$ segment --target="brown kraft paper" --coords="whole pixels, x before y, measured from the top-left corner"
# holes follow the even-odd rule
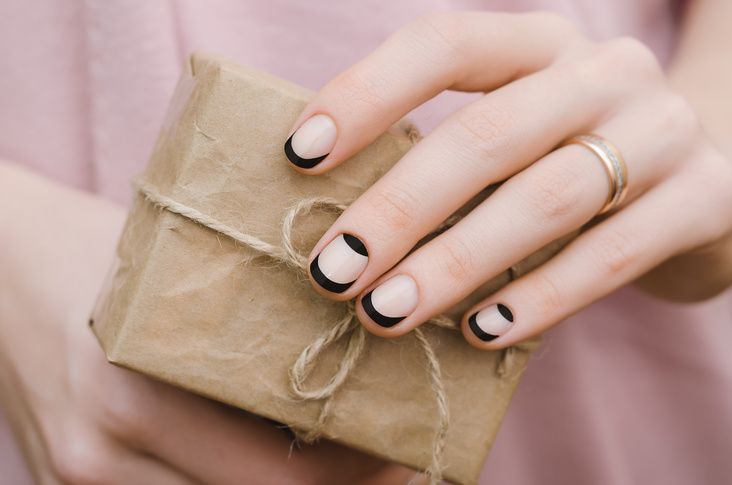
[[[449,417],[439,410],[433,368],[414,332],[391,340],[366,335],[364,347],[342,384],[329,399],[303,400],[292,393],[291,370],[305,348],[349,314],[346,303],[327,300],[316,292],[303,272],[226,235],[164,208],[138,192],[117,250],[118,259],[93,311],[92,326],[110,362],[283,423],[303,432],[313,429],[327,400],[329,408],[318,434],[362,451],[423,471],[433,465],[436,427],[447,418],[444,450],[438,457],[445,478],[457,484],[474,485],[535,341],[501,351],[478,351],[467,344],[459,331],[427,323],[420,329],[439,366]],[[313,197],[328,197],[348,204],[386,172],[414,144],[414,134],[407,123],[398,124],[350,160],[323,175],[309,176],[295,171],[284,156],[283,145],[290,128],[314,93],[214,54],[194,53],[179,83],[149,165],[140,186],[223,225],[278,249],[282,247],[282,225],[294,203]],[[337,216],[337,210],[327,206],[298,214],[292,224],[292,244],[303,259]],[[550,257],[562,245],[558,242],[499,275],[445,315],[458,321],[469,306]],[[307,389],[318,389],[334,375],[348,350],[349,335],[321,351],[306,382]]]

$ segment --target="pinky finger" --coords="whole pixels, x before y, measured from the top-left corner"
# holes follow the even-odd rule
[[[475,347],[487,350],[504,348],[541,333],[556,324],[642,275],[675,255],[693,248],[708,238],[713,230],[713,223],[700,221],[698,214],[711,213],[699,205],[705,203],[701,197],[692,197],[688,182],[678,175],[656,187],[629,205],[580,235],[550,261],[508,285],[467,312],[462,321],[462,331],[467,341]],[[690,197],[678,197],[687,193]]]

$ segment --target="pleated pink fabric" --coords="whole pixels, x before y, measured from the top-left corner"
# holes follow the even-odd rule
[[[676,24],[671,0],[374,0],[359,2],[272,0],[264,2],[230,0],[124,1],[37,0],[35,2],[0,2],[0,155],[64,183],[127,205],[131,199],[128,179],[144,169],[185,57],[191,50],[202,49],[221,53],[315,90],[372,50],[392,32],[420,13],[437,10],[553,10],[567,15],[590,37],[600,40],[628,34],[643,40],[666,62],[673,51]],[[732,338],[732,291],[700,305],[678,305],[658,301],[627,287],[551,330],[528,368],[482,474],[483,484],[732,484],[732,469],[727,459],[732,451]],[[5,423],[0,418],[0,483],[23,485],[31,483]],[[473,95],[447,93],[412,113],[411,117],[426,132]]]

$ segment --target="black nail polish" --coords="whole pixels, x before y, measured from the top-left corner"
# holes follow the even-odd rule
[[[383,327],[389,328],[399,323],[412,313],[418,303],[419,298],[417,285],[410,276],[402,274],[395,276],[381,284],[362,298],[361,303],[363,309],[371,320]]]
[[[368,264],[368,253],[365,246],[361,240],[349,234],[341,234],[325,247],[310,265],[310,272],[315,282],[328,291],[335,293],[342,293],[352,286]]]
[[[391,317],[383,315],[374,308],[372,298],[373,290],[362,298],[362,305],[364,310],[371,319],[378,324],[383,327],[389,328],[401,322],[407,316],[395,317]]]
[[[325,114],[317,114],[306,121],[289,137],[285,144],[285,153],[290,162],[300,168],[309,169],[314,167],[325,159],[333,149],[336,143],[337,135],[337,129],[333,120]]]
[[[302,158],[296,154],[292,147],[292,138],[293,134],[286,142],[284,147],[285,153],[290,162],[298,167],[306,169],[310,169],[314,167],[324,160],[328,155],[328,153],[324,155],[319,157],[306,159],[307,158]]]
[[[502,335],[512,326],[514,319],[513,314],[509,308],[500,303],[484,309],[471,315],[468,320],[469,328],[480,340],[488,342]]]

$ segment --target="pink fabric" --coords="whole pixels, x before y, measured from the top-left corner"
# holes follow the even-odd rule
[[[129,177],[144,168],[186,54],[198,48],[222,53],[315,90],[378,45],[386,36],[421,12],[446,9],[553,10],[566,14],[594,39],[633,35],[648,43],[664,61],[671,55],[675,28],[669,0],[435,0],[340,2],[282,0],[263,2],[178,0],[169,2],[40,0],[35,2],[0,2],[0,58],[3,66],[0,87],[0,155],[32,168],[66,184],[94,192],[122,203],[130,202]],[[732,354],[724,348],[732,339],[732,291],[701,305],[677,305],[659,302],[628,287],[580,313],[546,335],[546,342],[527,370],[485,468],[482,483],[536,484],[732,483],[732,470],[725,461],[732,448]],[[411,117],[426,131],[472,96],[448,93],[414,112]],[[0,483],[26,484],[16,453],[8,448],[7,432],[0,420]]]

